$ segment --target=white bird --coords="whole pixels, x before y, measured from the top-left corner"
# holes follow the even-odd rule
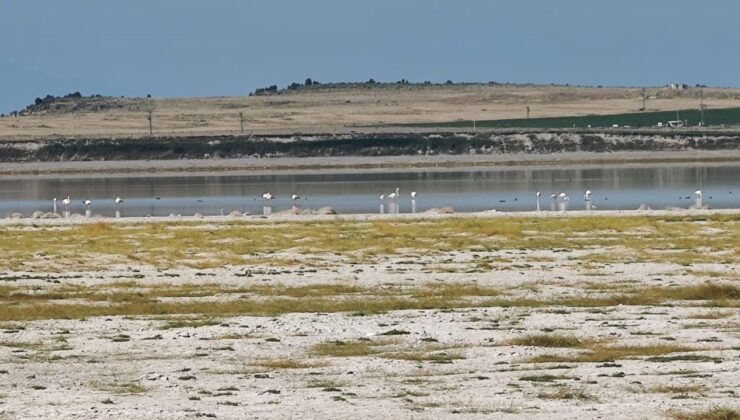
[[[538,199],[541,195],[541,192],[539,191],[536,192],[536,196]]]
[[[399,195],[400,189],[396,187],[395,192],[389,194],[388,197],[390,199],[396,199]]]
[[[702,209],[703,207],[703,202],[702,204],[703,196],[702,191],[700,190],[698,190],[694,192],[695,196],[695,203],[694,207],[698,209]]]
[[[300,198],[301,197],[295,194],[292,194],[291,199],[295,201],[295,200],[299,200]]]
[[[584,196],[584,201],[590,201],[591,199],[591,194],[592,194],[590,190],[586,190]]]
[[[382,193],[381,195],[379,195],[378,199],[382,201],[383,199],[384,201],[385,197]]]
[[[417,193],[416,191],[412,191],[410,194],[412,200],[416,199]]]
[[[116,196],[114,200],[114,203],[117,205],[124,202],[124,201],[120,196]]]
[[[52,198],[53,204],[53,213],[56,214],[57,212],[57,198],[55,197]]]
[[[86,207],[89,211],[89,208],[91,204],[91,200],[87,199],[85,200],[82,201],[82,202]]]
[[[65,210],[67,210],[69,205],[71,204],[71,200],[69,195],[67,196],[62,201],[62,202],[65,208]]]
[[[266,192],[262,194],[262,198],[266,199],[267,200],[271,200],[275,198],[275,196],[269,192]]]
[[[565,192],[561,192],[561,193],[557,195],[557,198],[562,201],[569,201],[570,199],[571,198],[567,196]]]

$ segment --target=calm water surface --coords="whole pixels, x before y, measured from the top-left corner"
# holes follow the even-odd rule
[[[502,168],[373,172],[336,172],[258,175],[240,174],[157,176],[146,177],[105,175],[57,177],[0,178],[0,217],[17,211],[27,217],[35,210],[52,211],[52,197],[58,197],[57,212],[63,213],[61,198],[71,195],[70,212],[84,214],[85,210],[82,200],[90,198],[92,214],[114,216],[117,209],[123,216],[165,216],[171,214],[191,215],[197,213],[211,215],[236,211],[261,214],[289,210],[293,205],[312,210],[329,205],[339,213],[397,213],[422,212],[431,208],[452,206],[458,213],[495,209],[501,211],[524,211],[537,209],[536,191],[541,191],[540,208],[545,211],[560,210],[563,205],[569,210],[585,209],[588,203],[595,209],[636,209],[643,203],[656,210],[671,207],[687,208],[695,204],[694,190],[703,190],[702,204],[717,208],[740,208],[740,165],[668,164],[656,165],[578,166]],[[378,197],[392,192],[400,187],[400,199],[380,201]],[[567,193],[571,200],[564,203],[551,201],[550,194]],[[591,202],[585,202],[582,195],[587,188],[593,192]],[[268,191],[277,198],[268,202],[260,197]],[[118,207],[112,201],[117,194],[126,201]],[[411,201],[410,191],[418,191],[417,200]],[[291,201],[292,193],[301,196],[301,200]]]

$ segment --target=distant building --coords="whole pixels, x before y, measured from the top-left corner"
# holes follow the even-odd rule
[[[667,87],[672,90],[684,90],[689,88],[690,87],[686,84],[680,83],[672,83],[667,86]]]

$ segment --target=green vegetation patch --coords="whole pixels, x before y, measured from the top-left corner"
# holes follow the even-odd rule
[[[476,126],[483,128],[563,128],[610,127],[617,125],[621,127],[654,127],[661,123],[665,125],[670,121],[678,120],[687,122],[687,126],[697,126],[702,120],[702,112],[698,109],[686,109],[677,111],[663,111],[641,112],[601,115],[570,116],[560,117],[508,119],[490,120],[476,120]],[[740,108],[704,109],[704,125],[729,125],[740,124]],[[412,127],[432,127],[469,128],[473,125],[471,120],[459,120],[446,122],[405,124],[401,126]]]

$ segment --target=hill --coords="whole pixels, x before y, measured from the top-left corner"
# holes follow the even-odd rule
[[[117,98],[71,94],[64,97],[44,99],[30,107],[20,116],[0,116],[0,139],[13,140],[55,138],[120,138],[149,136],[149,111],[153,117],[152,124],[154,136],[187,136],[240,135],[244,125],[244,134],[339,133],[348,132],[396,132],[410,129],[391,126],[397,124],[426,124],[433,126],[443,123],[478,120],[491,121],[525,119],[529,107],[529,118],[576,117],[640,112],[643,91],[639,88],[613,88],[492,84],[425,85],[363,83],[323,85],[266,92],[260,95],[232,97],[184,98]],[[740,89],[720,88],[695,88],[687,89],[649,88],[646,92],[646,112],[698,109],[701,100],[710,109],[740,107]]]

